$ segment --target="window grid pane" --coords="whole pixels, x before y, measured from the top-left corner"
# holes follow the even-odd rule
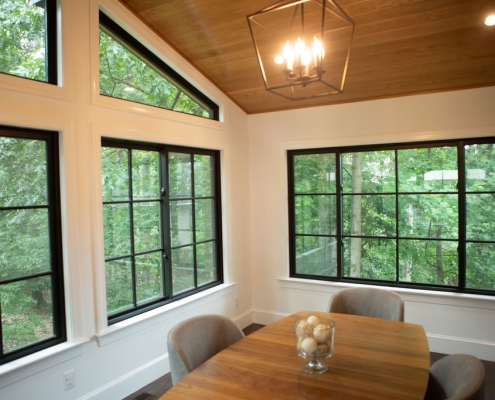
[[[171,146],[148,146],[144,144],[103,142],[102,156],[104,228],[107,287],[107,310],[110,324],[119,321],[165,303],[222,282],[221,257],[219,237],[217,187],[218,176],[217,152],[207,151],[213,154],[196,154],[194,150],[178,151]],[[125,189],[129,192],[125,197]]]
[[[65,341],[66,337],[62,267],[60,220],[59,183],[57,170],[58,160],[58,146],[56,133],[0,127],[0,202],[0,339],[0,365]]]
[[[56,84],[57,80],[57,60],[56,5],[55,0],[34,1],[16,0],[12,0],[2,3],[0,14],[0,31],[5,32],[2,36],[2,55],[0,59],[0,72],[29,79]]]
[[[395,286],[400,285],[439,288],[454,288],[460,291],[490,291],[495,295],[495,262],[489,254],[495,244],[495,225],[492,220],[495,197],[495,143],[480,140],[467,144],[463,141],[451,141],[439,144],[372,146],[364,152],[342,149],[296,150],[289,151],[290,215],[291,276],[305,276],[317,279],[347,280],[367,282],[380,281]],[[343,188],[335,198],[327,197],[333,204],[324,207],[318,206],[315,194],[311,192],[310,176],[316,177],[313,166],[321,164],[323,157],[336,152],[335,165],[330,168],[336,172],[336,187]],[[335,240],[335,272],[331,271],[329,258],[321,250],[321,240]],[[311,159],[312,164],[299,162]],[[338,227],[332,239],[333,227]]]

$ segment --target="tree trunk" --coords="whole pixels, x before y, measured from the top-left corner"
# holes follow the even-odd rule
[[[440,241],[436,241],[436,261],[437,283],[440,284],[444,284],[444,272],[443,268],[442,247],[442,242]],[[440,239],[442,233],[443,225],[439,225],[439,226],[436,232],[436,237]]]
[[[361,273],[361,245],[362,239],[357,237],[351,237],[350,262],[350,277],[360,277]],[[351,202],[351,236],[361,235],[361,195],[353,195]],[[362,189],[362,154],[358,152],[353,154],[352,161],[352,193],[361,193]]]
[[[35,300],[36,304],[36,308],[39,310],[41,310],[45,309],[48,305],[43,296],[43,292],[38,290],[32,290],[31,293],[31,297]]]

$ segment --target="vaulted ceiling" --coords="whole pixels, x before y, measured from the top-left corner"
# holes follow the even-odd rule
[[[303,100],[289,100],[266,91],[247,22],[245,17],[273,4],[277,0],[119,0],[189,61],[235,103],[249,114],[392,97],[495,85],[495,26],[486,26],[483,21],[489,13],[495,14],[495,0],[335,0],[355,23],[355,33],[349,60],[346,82],[343,93]]]

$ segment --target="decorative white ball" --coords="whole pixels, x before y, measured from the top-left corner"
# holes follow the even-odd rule
[[[313,334],[315,338],[319,343],[323,343],[327,341],[330,337],[331,333],[330,327],[328,325],[320,324],[314,328],[313,333]]]
[[[314,338],[310,337],[307,337],[302,340],[301,345],[301,350],[305,353],[309,355],[310,355],[317,349],[318,345],[318,343]]]
[[[307,318],[307,323],[313,328],[320,324],[319,318],[315,316],[311,316]]]
[[[324,357],[327,356],[330,350],[330,348],[328,344],[326,343],[322,343],[324,344],[319,344],[316,350],[316,355],[320,357]]]
[[[303,338],[311,335],[312,329],[307,322],[308,321],[302,320],[300,320],[296,328],[296,335],[299,337]]]

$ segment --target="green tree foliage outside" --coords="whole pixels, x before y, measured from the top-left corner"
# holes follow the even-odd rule
[[[107,312],[109,316],[166,297],[164,285],[168,275],[165,271],[162,259],[163,242],[170,234],[171,254],[167,255],[171,263],[172,296],[214,281],[218,279],[215,256],[213,180],[212,157],[198,154],[169,152],[168,157],[170,232],[164,232],[162,224],[164,210],[161,201],[160,173],[162,160],[159,152],[104,146],[102,150],[102,183],[104,207],[104,233],[106,266]]]
[[[3,349],[4,353],[53,337],[51,276],[30,277],[35,274],[51,273],[51,262],[48,212],[46,146],[45,141],[7,137],[0,137],[0,222],[0,297]]]
[[[102,182],[104,206],[104,228],[105,258],[121,257],[117,260],[106,261],[107,301],[107,311],[111,314],[134,307],[133,287],[136,286],[136,303],[141,304],[160,298],[163,293],[162,286],[161,259],[159,178],[158,153],[153,151],[132,150],[102,146]],[[133,261],[135,268],[135,274],[133,278]],[[139,202],[130,203],[131,198]],[[131,231],[131,220],[134,225]],[[137,254],[133,257],[128,255]]]
[[[458,158],[456,146],[404,149],[341,154],[343,276],[405,283],[409,282],[456,287],[459,283],[459,225]],[[337,276],[337,236],[336,187],[338,180],[336,175],[336,153],[295,154],[294,159],[294,202],[296,258],[296,273],[320,276]],[[495,148],[493,144],[465,145],[466,217],[466,288],[495,290],[495,221]]]
[[[147,63],[100,28],[100,92],[104,95],[190,114],[206,118],[210,117],[209,111],[199,104],[166,78],[158,69]]]
[[[45,57],[46,47],[46,38],[45,13],[44,9],[34,5],[32,0],[1,0],[0,5],[0,72],[28,78],[41,81],[46,81],[46,61]]]

